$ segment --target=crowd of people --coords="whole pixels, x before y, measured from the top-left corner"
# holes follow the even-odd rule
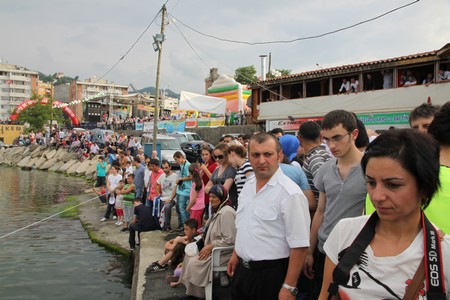
[[[90,130],[70,129],[59,129],[55,127],[51,132],[48,126],[44,130],[35,132],[32,128],[27,135],[22,133],[16,138],[13,144],[22,146],[37,145],[44,145],[58,149],[61,147],[66,149],[70,152],[75,153],[80,161],[89,157],[93,157],[101,153],[105,154],[105,160],[110,163],[120,151],[130,152],[127,155],[135,155],[139,152],[143,153],[143,147],[138,138],[131,135],[128,136],[124,133],[113,132],[112,134],[108,133],[105,134],[105,145],[99,145],[94,139]]]
[[[181,152],[174,153],[174,158],[180,166],[180,173],[175,175],[167,161],[159,161],[154,152],[150,158],[139,152],[135,157],[126,149],[111,161],[111,169],[106,171],[105,157],[100,157],[98,164],[98,193],[107,210],[101,221],[107,221],[114,214],[122,231],[128,231],[130,248],[134,249],[139,243],[139,233],[152,230],[162,230],[182,234],[168,242],[161,251],[161,258],[150,265],[147,272],[157,272],[171,268],[174,273],[166,278],[171,287],[186,286],[186,299],[204,299],[206,285],[217,279],[222,287],[230,286],[233,299],[326,299],[334,298],[349,299],[434,299],[432,294],[447,297],[450,278],[444,271],[450,270],[450,238],[443,233],[450,231],[450,225],[446,213],[450,207],[450,101],[441,107],[426,103],[413,110],[410,115],[411,129],[390,129],[380,134],[366,129],[353,113],[342,110],[330,111],[321,122],[309,121],[301,123],[297,136],[286,134],[279,127],[268,133],[223,137],[213,149],[206,145],[202,149],[202,160],[198,163],[189,163]],[[229,246],[235,250],[222,253],[220,261],[228,270],[211,275],[211,255],[214,247]],[[178,220],[171,220],[173,206]],[[417,287],[413,277],[421,275]]]

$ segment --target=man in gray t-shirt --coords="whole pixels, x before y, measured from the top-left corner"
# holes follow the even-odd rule
[[[355,144],[358,133],[356,120],[352,113],[342,110],[335,110],[327,114],[322,121],[322,132],[323,140],[328,146],[334,158],[322,165],[314,179],[314,185],[319,191],[319,200],[317,209],[311,226],[310,245],[304,267],[305,276],[313,280],[313,292],[317,297],[320,292],[325,259],[325,255],[323,251],[323,245],[332,229],[340,219],[344,218],[360,216],[363,212],[367,190],[364,176],[360,164],[363,153],[358,150]]]

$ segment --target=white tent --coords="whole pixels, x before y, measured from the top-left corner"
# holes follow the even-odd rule
[[[226,99],[222,98],[206,96],[204,95],[192,93],[184,91],[181,91],[179,107],[180,110],[192,110],[196,111],[214,113],[221,114],[225,114],[226,106]]]

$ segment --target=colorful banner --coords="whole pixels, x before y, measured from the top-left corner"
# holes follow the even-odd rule
[[[143,130],[144,126],[144,123],[140,122],[135,122],[135,130]]]
[[[366,126],[381,125],[399,125],[404,124],[408,125],[409,123],[409,112],[401,112],[397,113],[382,113],[362,114],[358,114],[357,116]]]
[[[196,128],[197,126],[197,119],[186,119],[186,128]]]
[[[72,123],[72,125],[79,125],[79,121],[75,114],[68,106],[64,106],[61,102],[57,100],[53,100],[52,107],[53,108],[61,108],[66,115],[71,119]],[[36,104],[38,100],[33,100],[29,99],[25,101],[18,105],[13,114],[9,115],[11,120],[16,120],[21,112],[29,107],[34,105]],[[43,104],[47,104],[49,103],[49,99],[48,98],[44,98],[40,101],[42,105]]]
[[[120,119],[125,119],[130,116],[130,111],[129,106],[124,106],[121,108],[114,108],[112,112],[112,115],[115,116],[122,118]]]
[[[165,129],[167,133],[170,133],[176,131],[185,131],[186,126],[186,122],[184,121],[175,121],[169,120],[167,121],[159,121],[157,122],[157,126],[158,130],[162,130]],[[154,124],[153,122],[144,122],[143,125],[142,130],[146,132],[153,132],[153,128]]]
[[[280,128],[286,131],[298,131],[299,127],[302,122],[311,121],[323,120],[323,117],[320,117],[316,118],[301,118],[290,120],[285,120],[267,121],[267,131],[272,130],[275,128]]]
[[[138,104],[137,109],[143,111],[152,112],[154,111],[154,107],[145,105],[139,105]]]
[[[0,139],[7,145],[12,145],[15,138],[19,137],[20,133],[23,133],[24,129],[24,125],[0,125]]]
[[[223,118],[203,118],[197,120],[198,127],[214,127],[225,126],[225,119]]]

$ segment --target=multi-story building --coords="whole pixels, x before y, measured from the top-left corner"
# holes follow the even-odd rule
[[[8,119],[17,106],[24,101],[30,99],[33,93],[37,93],[38,89],[38,72],[29,70],[23,67],[10,64],[0,64],[0,120],[4,120]]]
[[[74,81],[70,84],[69,91],[69,99],[70,106],[79,120],[90,121],[90,114],[95,113],[98,118],[105,113],[110,115],[113,111],[113,105],[110,105],[110,101],[98,103],[90,103],[90,101],[84,101],[82,100],[94,99],[98,99],[100,95],[106,99],[112,99],[119,96],[128,95],[128,85],[122,85],[107,81],[102,79],[98,80],[95,76],[84,81]],[[89,109],[91,108],[96,108],[93,110]]]
[[[437,50],[398,57],[315,70],[268,79],[252,84],[252,101],[248,104],[252,109],[252,119],[266,124],[266,130],[271,130],[277,126],[296,134],[300,123],[306,120],[320,118],[330,111],[336,109],[345,109],[356,113],[366,126],[372,129],[387,129],[391,126],[400,127],[409,127],[409,112],[416,106],[428,101],[441,105],[449,100],[450,88],[450,80],[440,80],[441,73],[450,70],[450,43]],[[353,88],[346,92],[343,88],[346,84]]]

